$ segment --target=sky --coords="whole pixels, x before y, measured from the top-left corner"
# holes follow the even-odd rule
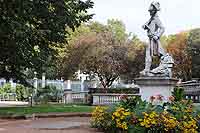
[[[147,40],[146,33],[142,28],[141,28],[144,23],[150,18],[148,10],[150,3],[154,0],[93,0],[94,4],[94,7],[88,12],[96,14],[93,18],[94,21],[97,21],[106,24],[107,20],[110,19],[117,19],[123,21],[123,22],[126,26],[127,32],[131,32],[137,35],[140,39],[145,40]],[[158,14],[165,28],[165,32],[164,35],[174,34],[179,32],[188,30],[194,28],[200,28],[200,0],[156,0],[160,3],[161,9]]]

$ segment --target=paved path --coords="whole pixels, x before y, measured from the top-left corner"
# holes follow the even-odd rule
[[[19,106],[23,106],[28,105],[28,102],[14,101],[0,101],[0,107],[8,107]]]
[[[96,130],[89,127],[90,126],[89,123],[90,118],[88,117],[71,117],[67,118],[47,118],[32,120],[19,120],[13,121],[9,120],[0,120],[0,133],[93,133],[97,132]]]

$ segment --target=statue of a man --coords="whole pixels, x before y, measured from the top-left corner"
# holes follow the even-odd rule
[[[157,56],[161,57],[166,55],[166,53],[164,49],[162,47],[159,38],[160,40],[160,38],[164,32],[165,29],[164,28],[157,14],[157,13],[160,9],[160,5],[159,2],[152,2],[148,10],[150,14],[150,19],[141,27],[148,32],[147,33],[149,39],[149,43],[146,48],[145,65],[145,69],[141,72],[139,73],[142,75],[148,75],[150,72],[150,70],[152,62],[152,58],[153,56]]]

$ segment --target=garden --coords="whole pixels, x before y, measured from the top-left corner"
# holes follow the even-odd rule
[[[152,96],[150,102],[143,101],[140,97],[128,97],[125,95],[121,96],[121,101],[117,104],[110,106],[97,106],[92,113],[91,126],[105,132],[131,133],[178,133],[176,132],[185,133],[199,133],[200,119],[198,108],[193,105],[192,101],[188,100],[180,99],[177,100],[176,97],[172,96],[169,97],[167,102],[163,102],[163,96],[160,95]]]

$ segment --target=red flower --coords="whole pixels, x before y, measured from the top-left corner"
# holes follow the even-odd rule
[[[151,103],[152,102],[157,98],[155,96],[151,96],[150,99]]]
[[[163,96],[159,94],[158,96],[157,94],[157,99],[161,101],[163,101],[164,96],[163,98]]]
[[[137,117],[134,115],[132,115],[131,122],[131,124],[136,124],[138,121]]]

